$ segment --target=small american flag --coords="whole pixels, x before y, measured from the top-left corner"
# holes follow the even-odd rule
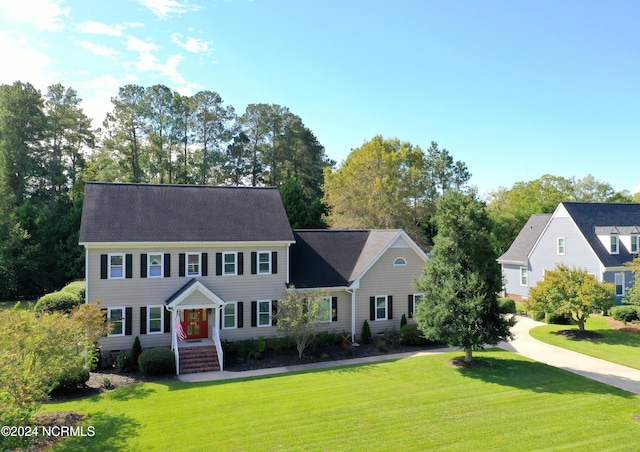
[[[181,322],[180,313],[177,313],[176,318],[176,326],[177,336],[180,341],[184,341],[187,337],[187,336],[182,326]]]

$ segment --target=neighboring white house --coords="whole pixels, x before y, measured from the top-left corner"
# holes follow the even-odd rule
[[[633,274],[626,264],[638,256],[640,244],[640,204],[563,202],[559,204],[552,214],[532,215],[510,247],[498,260],[502,267],[505,295],[526,298],[530,287],[534,287],[543,277],[545,271],[552,269],[561,262],[571,268],[582,268],[596,276],[597,280],[615,284],[616,304],[620,303],[627,288],[633,284]]]
[[[354,340],[366,318],[374,333],[397,327],[403,314],[410,318],[420,294],[415,293],[412,282],[422,271],[427,255],[401,230],[291,230],[278,190],[271,188],[101,183],[90,182],[86,185],[80,240],[86,251],[87,301],[103,300],[101,306],[115,327],[112,333],[100,341],[103,352],[130,349],[135,336],[139,336],[143,347],[171,346],[175,352],[179,373],[219,369],[222,355],[221,340],[237,340],[278,335],[272,316],[277,310],[277,300],[283,298],[287,290],[321,289],[327,296],[318,301],[326,304],[326,331],[350,332]],[[200,361],[199,366],[186,361]],[[208,364],[201,358],[210,357]]]

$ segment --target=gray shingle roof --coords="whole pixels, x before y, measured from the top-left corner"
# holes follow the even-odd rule
[[[89,182],[86,186],[80,234],[80,243],[154,242],[227,242],[256,241],[285,241],[292,242],[294,238],[277,188],[231,187],[104,183]]]
[[[618,254],[611,254],[598,238],[598,233],[608,235],[616,228],[619,234],[630,234],[636,227],[640,226],[640,204],[622,203],[591,203],[566,202],[562,203],[602,263],[606,267],[619,267],[634,259],[636,255],[630,253],[620,241]]]
[[[380,254],[399,234],[401,230],[294,230],[296,243],[290,247],[291,265],[291,273],[290,282],[297,288],[326,287],[345,287],[361,276],[368,267]]]
[[[511,263],[524,265],[527,258],[537,240],[553,214],[533,214],[525,224],[507,251],[496,260],[500,263]]]

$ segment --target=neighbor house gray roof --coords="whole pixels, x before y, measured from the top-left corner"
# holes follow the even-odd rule
[[[80,243],[167,242],[277,242],[282,241],[293,242],[294,238],[278,190],[274,188],[200,186],[192,185],[166,185],[88,182],[86,186],[80,233]]]
[[[640,204],[634,203],[591,203],[566,202],[562,203],[591,247],[605,267],[619,267],[634,259],[636,255],[629,252],[621,241],[618,254],[611,254],[597,236],[614,234],[627,235],[631,234],[640,227]]]
[[[540,235],[552,216],[552,214],[533,214],[523,227],[507,251],[496,260],[501,263],[524,265],[528,256]]]
[[[290,247],[291,265],[291,272],[290,283],[297,288],[326,287],[346,287],[361,276],[387,247],[401,234],[402,230],[332,230],[298,230],[294,231],[296,243]]]

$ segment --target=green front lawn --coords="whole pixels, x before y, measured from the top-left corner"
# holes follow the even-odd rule
[[[604,338],[595,340],[574,340],[553,334],[557,331],[568,329],[578,329],[573,325],[543,325],[530,330],[530,335],[540,341],[588,355],[640,370],[640,335],[615,330],[610,328],[606,317],[598,316],[591,316],[585,326],[586,330],[602,334]]]
[[[136,385],[86,399],[46,405],[42,411],[76,410],[89,415],[84,427],[94,426],[95,437],[71,438],[59,444],[54,450],[158,450],[162,451],[227,450],[355,450],[541,450],[546,449],[633,450],[637,448],[640,426],[633,418],[640,413],[640,397],[618,389],[499,350],[476,353],[488,363],[486,367],[469,370],[455,368],[447,362],[458,354],[446,354],[268,377],[195,384],[184,383],[174,380]]]

